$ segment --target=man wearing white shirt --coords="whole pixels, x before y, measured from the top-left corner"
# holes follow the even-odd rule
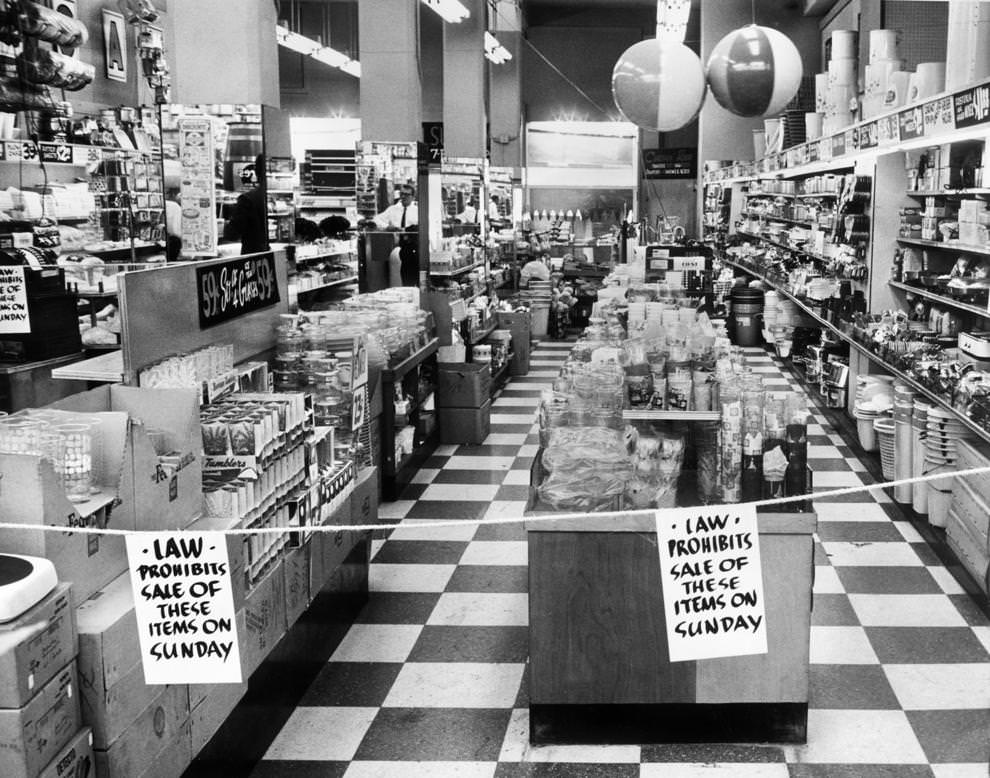
[[[372,220],[378,228],[389,230],[403,230],[414,227],[418,227],[418,206],[414,201],[415,191],[411,185],[403,185],[400,190],[400,200],[372,218]]]
[[[372,218],[374,225],[380,229],[404,233],[397,238],[397,244],[390,254],[388,260],[388,282],[390,287],[407,286],[417,286],[419,282],[419,267],[417,243],[418,221],[418,205],[414,202],[415,190],[411,184],[403,184],[400,189],[400,200]]]

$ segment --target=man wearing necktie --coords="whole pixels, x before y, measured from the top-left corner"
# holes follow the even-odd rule
[[[419,286],[418,231],[418,205],[414,202],[415,190],[411,184],[403,184],[400,189],[400,201],[390,206],[371,220],[379,229],[400,231],[396,247],[389,256],[389,286]]]

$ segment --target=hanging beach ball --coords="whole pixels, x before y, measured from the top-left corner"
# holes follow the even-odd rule
[[[703,67],[697,55],[679,41],[648,39],[633,45],[621,55],[613,70],[612,91],[615,104],[626,119],[644,129],[655,131],[670,131],[683,127],[695,118],[702,106],[706,89]]]
[[[778,114],[795,96],[800,86],[803,70],[800,54],[792,41],[777,30],[757,25],[751,25],[733,31],[719,41],[708,60],[707,71],[708,83],[718,103],[731,112],[743,117],[758,117]]]

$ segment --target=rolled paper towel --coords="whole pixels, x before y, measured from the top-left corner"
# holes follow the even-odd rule
[[[857,32],[852,30],[837,30],[832,32],[831,37],[832,46],[831,49],[831,58],[836,59],[855,58],[858,56],[857,51]]]
[[[867,65],[865,69],[865,94],[870,95],[885,96],[889,81],[893,73],[903,69],[904,65],[902,60],[891,59],[889,60],[881,60]]]
[[[753,130],[754,160],[761,160],[765,155],[766,147],[765,134],[765,130]]]
[[[982,80],[990,75],[990,3],[977,0],[954,0],[948,4],[948,26],[946,71],[944,89],[949,91],[962,88]]]
[[[832,85],[829,91],[829,102],[827,108],[827,113],[835,114],[838,113],[845,113],[850,111],[850,102],[856,95],[856,90],[854,86]]]
[[[816,104],[815,102],[816,111],[824,113],[828,104],[829,92],[828,73],[820,73],[815,75],[815,86]]]
[[[822,135],[822,127],[823,113],[817,112],[807,112],[805,115],[805,123],[806,139],[809,141],[817,139]]]
[[[946,63],[938,62],[927,62],[918,64],[912,83],[908,87],[907,100],[912,103],[930,97],[943,91],[946,87]]]
[[[857,79],[857,60],[853,58],[833,59],[828,62],[828,82],[830,86],[839,85],[856,87]]]
[[[873,63],[879,60],[888,59],[896,59],[898,56],[897,48],[898,44],[898,34],[896,30],[877,29],[870,31],[869,44],[869,62]]]
[[[888,78],[887,89],[883,97],[883,109],[890,109],[897,108],[904,105],[908,102],[908,98],[910,86],[910,79],[913,74],[907,71],[896,71]]]

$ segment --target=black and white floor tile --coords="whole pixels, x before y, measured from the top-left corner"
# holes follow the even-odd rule
[[[493,404],[491,434],[482,446],[441,446],[397,501],[381,505],[381,518],[402,523],[375,551],[370,577],[371,599],[254,770],[254,778],[340,776],[347,778],[508,778],[512,776],[638,776],[650,778],[987,778],[990,759],[990,624],[984,602],[978,602],[931,546],[939,537],[905,516],[881,490],[815,501],[819,520],[810,651],[811,698],[807,745],[579,746],[532,747],[528,742],[527,661],[527,551],[522,524],[484,524],[485,519],[522,516],[537,438],[534,413],[541,390],[549,387],[571,346],[565,342],[542,342],[534,352],[530,374],[512,380]],[[820,408],[809,430],[809,455],[816,491],[876,482]],[[747,349],[747,360],[773,390],[801,389],[796,378],[761,349]],[[422,525],[429,519],[461,519],[463,524],[438,529]]]

